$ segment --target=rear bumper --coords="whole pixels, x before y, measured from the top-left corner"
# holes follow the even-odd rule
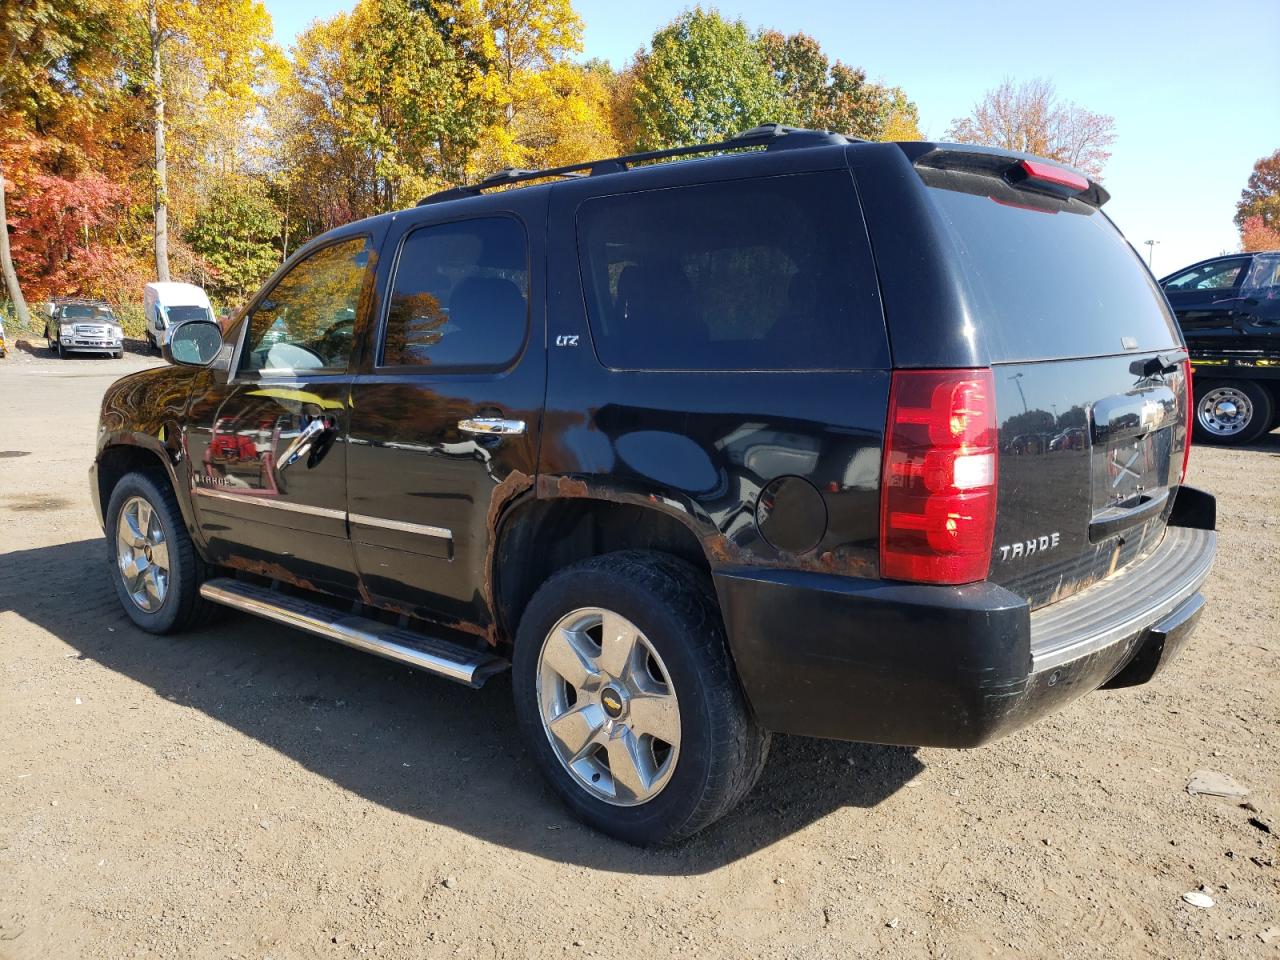
[[[1012,731],[1103,685],[1120,686],[1146,682],[1175,655],[1192,631],[1204,605],[1199,591],[1213,560],[1217,535],[1211,530],[1169,526],[1160,546],[1146,557],[1076,595],[1031,613],[1025,600],[992,583],[937,587],[776,570],[734,569],[718,571],[716,579],[735,661],[750,703],[762,725],[774,731],[830,738],[924,746],[973,747]]]

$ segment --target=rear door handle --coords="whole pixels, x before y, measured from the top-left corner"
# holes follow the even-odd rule
[[[487,417],[478,417],[458,421],[458,427],[461,432],[469,434],[488,436],[503,435],[521,435],[525,433],[526,427],[525,421],[521,420]]]

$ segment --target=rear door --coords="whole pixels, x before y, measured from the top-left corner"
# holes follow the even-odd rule
[[[559,183],[552,188],[550,233],[557,249],[577,252],[551,260],[547,431],[539,469],[551,489],[667,512],[698,530],[717,563],[751,562],[865,575],[876,569],[879,465],[889,386],[889,349],[872,257],[854,186],[841,148],[820,148],[670,164]]]
[[[1280,283],[1280,253],[1256,254],[1239,290],[1238,329],[1245,335],[1270,337],[1280,341]],[[1268,348],[1266,352],[1280,351],[1280,342]]]
[[[375,236],[355,233],[308,252],[263,294],[242,323],[242,337],[231,378],[193,397],[185,439],[199,524],[212,562],[338,594],[354,594],[356,583],[346,525],[346,433],[349,421],[350,364],[356,330],[367,309]]]
[[[1187,418],[1186,353],[1160,290],[1138,255],[1099,208],[1081,199],[1056,197],[1016,188],[1005,177],[963,176],[926,170],[922,174],[933,219],[973,328],[994,370],[999,431],[998,514],[989,578],[1029,598],[1035,607],[1064,597],[1111,573],[1159,544],[1182,472]]]
[[[381,604],[453,626],[490,623],[486,570],[494,523],[505,501],[533,486],[546,373],[541,274],[533,266],[542,263],[545,190],[532,189],[470,203],[473,214],[460,216],[455,205],[423,208],[402,219],[387,245],[390,264],[374,346],[355,382],[347,469],[351,536],[364,594]]]

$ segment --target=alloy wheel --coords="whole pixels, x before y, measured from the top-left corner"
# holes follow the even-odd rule
[[[596,606],[575,610],[559,620],[544,638],[537,667],[537,696],[542,727],[560,763],[587,793],[616,806],[635,806],[652,800],[668,784],[678,759],[681,735],[679,703],[668,670],[653,645],[633,623],[616,613]]]
[[[163,526],[156,511],[144,498],[135,496],[126,501],[120,511],[117,525],[116,552],[118,567],[125,589],[133,603],[144,612],[153,613],[163,605],[169,588],[170,570],[168,543]]]

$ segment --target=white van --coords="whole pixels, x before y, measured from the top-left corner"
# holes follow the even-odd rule
[[[210,301],[202,287],[182,282],[152,282],[144,286],[144,310],[146,321],[146,338],[149,346],[157,350],[167,339],[172,328],[180,323],[195,319],[215,321]]]

